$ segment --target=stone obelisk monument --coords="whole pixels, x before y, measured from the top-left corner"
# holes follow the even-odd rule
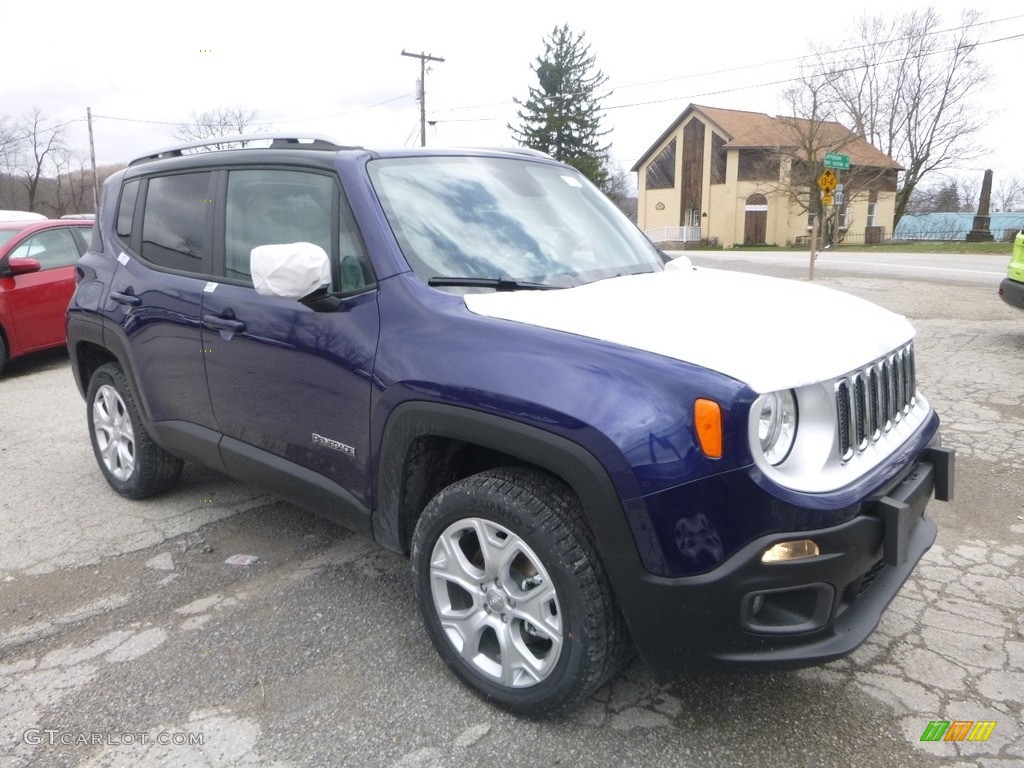
[[[979,202],[978,212],[974,219],[972,229],[967,233],[966,242],[992,242],[994,238],[990,230],[990,220],[989,211],[992,183],[993,173],[990,169],[985,171]]]

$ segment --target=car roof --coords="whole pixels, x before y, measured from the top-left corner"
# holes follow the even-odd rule
[[[32,212],[16,210],[0,210],[0,222],[15,221],[36,221],[45,220],[48,218],[42,214]]]
[[[0,221],[0,229],[5,230],[42,230],[50,228],[75,226],[85,228],[92,227],[95,222],[91,219],[48,219],[44,220],[22,220]]]
[[[271,158],[280,159],[319,156],[328,158],[327,165],[331,155],[346,152],[363,152],[375,157],[450,156],[517,156],[554,161],[547,153],[523,147],[397,147],[371,148],[355,145],[347,145],[320,134],[302,134],[259,133],[233,136],[222,136],[165,147],[135,158],[128,163],[129,168],[156,163],[158,168],[198,164],[210,165],[243,163],[250,160]],[[168,166],[167,161],[177,161]]]

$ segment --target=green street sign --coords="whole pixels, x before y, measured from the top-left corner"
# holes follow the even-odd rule
[[[833,153],[826,153],[825,155],[823,164],[825,168],[831,168],[839,170],[849,170],[850,166],[850,159],[848,155]]]

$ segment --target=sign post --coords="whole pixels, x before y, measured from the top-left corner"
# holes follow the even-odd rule
[[[819,218],[816,214],[813,218],[810,242],[809,278],[810,282],[814,280],[814,266],[816,258],[818,233],[819,229]]]
[[[829,152],[824,155],[823,163],[824,169],[818,181],[819,187],[822,191],[822,206],[837,206],[832,215],[831,240],[833,244],[838,240],[839,218],[839,208],[844,202],[844,194],[843,185],[839,183],[838,171],[850,169],[850,159],[849,155]]]

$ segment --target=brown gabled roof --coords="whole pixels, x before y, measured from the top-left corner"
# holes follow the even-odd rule
[[[636,171],[691,114],[696,112],[727,140],[726,148],[793,148],[799,143],[798,137],[812,124],[809,120],[790,117],[773,117],[766,114],[701,106],[690,104],[633,166],[630,171]],[[821,135],[820,140],[815,142],[832,151],[848,154],[852,165],[903,170],[893,159],[837,122],[818,122],[817,129]],[[818,160],[822,159],[826,149],[822,148]]]

